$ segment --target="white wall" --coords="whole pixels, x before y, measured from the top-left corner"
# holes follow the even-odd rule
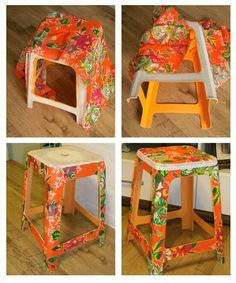
[[[40,148],[40,144],[34,143],[10,143],[8,144],[7,145],[7,156],[9,160],[14,160],[20,163],[21,164],[25,165],[25,161],[27,156],[27,153],[31,150]]]
[[[110,227],[115,227],[115,144],[70,144],[72,145],[84,148],[90,151],[100,155],[103,157],[106,164],[106,171],[107,175],[106,184],[106,222]],[[97,208],[98,204],[97,197],[97,179],[94,175],[90,177],[77,180],[76,193],[76,199],[83,207],[87,209],[94,214],[97,215]],[[28,151],[40,148],[40,144],[12,144],[7,144],[8,156],[9,160],[14,160],[24,165],[26,156]]]

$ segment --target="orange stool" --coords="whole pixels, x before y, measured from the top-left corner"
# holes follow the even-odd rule
[[[22,231],[27,227],[30,229],[44,255],[44,262],[49,271],[53,271],[57,269],[59,256],[64,253],[78,247],[91,240],[99,238],[100,245],[103,245],[105,236],[105,183],[106,179],[105,170],[105,164],[100,156],[79,148],[70,146],[35,150],[28,152],[27,167],[24,177],[23,203]],[[74,238],[63,243],[60,243],[60,234],[62,207],[64,204],[64,212],[73,214],[75,209],[79,211],[97,226],[94,230],[79,235]],[[85,209],[74,200],[75,188],[75,179],[86,177],[92,175],[97,175],[98,181],[98,215],[95,216]],[[46,185],[45,188],[45,204],[41,206],[30,208],[30,200],[33,170],[44,177]],[[39,213],[44,213],[44,236],[43,238],[31,221],[31,215]]]
[[[132,99],[139,97],[143,109],[140,126],[144,128],[150,128],[152,124],[152,118],[155,113],[178,113],[199,114],[202,128],[206,129],[211,127],[210,112],[210,101],[213,99],[217,100],[213,76],[212,74],[204,37],[201,26],[197,23],[193,22],[187,22],[192,29],[190,36],[191,42],[187,53],[184,60],[189,60],[193,63],[194,73],[177,73],[173,74],[159,73],[152,74],[141,70],[137,71],[135,77],[131,90],[131,95],[128,102]],[[158,94],[159,82],[195,82],[198,102],[194,104],[185,104],[161,103],[157,103],[156,100]],[[141,84],[144,82],[148,82],[147,94],[145,94]]]
[[[218,166],[216,158],[206,153],[200,151],[190,146],[173,146],[169,147],[149,148],[138,149],[134,171],[130,210],[128,220],[127,242],[134,239],[138,243],[148,258],[149,273],[155,275],[162,274],[164,265],[168,261],[183,256],[194,253],[200,253],[216,250],[218,261],[223,264],[224,260],[223,229],[221,215],[221,207]],[[193,209],[193,176],[208,175],[211,183],[212,200],[214,215],[214,228],[198,216]],[[185,244],[175,247],[165,248],[166,224],[167,219],[174,219],[176,218],[182,218],[182,229],[193,231],[194,221],[213,238],[209,239]],[[139,216],[138,213],[142,176],[143,170],[147,171],[152,177],[153,183],[153,194],[151,215]],[[181,189],[182,207],[175,211],[167,212],[168,204],[168,196],[170,188],[170,183],[176,178],[181,178]],[[144,224],[150,224],[151,228],[151,232],[150,239],[146,239],[137,227]]]

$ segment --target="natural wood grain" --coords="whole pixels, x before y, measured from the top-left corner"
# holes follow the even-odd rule
[[[203,130],[200,127],[200,121],[198,115],[192,114],[154,114],[152,129],[145,129],[140,127],[141,111],[140,101],[134,99],[129,105],[126,100],[129,96],[131,84],[128,78],[127,72],[129,63],[137,51],[142,34],[151,27],[152,13],[155,7],[153,6],[123,6],[122,9],[122,135],[127,137],[132,136],[142,136],[153,137],[157,136],[180,137],[186,136],[191,137],[202,137],[206,136],[213,137],[213,136],[226,137],[230,136],[230,82],[225,83],[223,86],[217,89],[218,103],[213,101],[211,104],[211,111],[212,125],[211,129]],[[230,10],[229,6],[177,6],[178,11],[188,20],[201,20],[205,18],[211,18],[229,27],[230,25]],[[176,83],[168,84],[160,84],[158,99],[159,102],[165,102],[194,103],[196,100],[194,84],[184,84]],[[191,70],[190,64],[185,64],[181,67],[181,71],[186,70]],[[155,8],[160,9],[160,7]]]
[[[211,275],[230,274],[230,227],[225,225],[224,226],[225,259],[225,264],[221,265],[217,263],[215,252],[211,252],[199,254],[190,255],[167,262],[164,268],[164,275]],[[126,241],[128,207],[123,207],[122,216],[122,241],[123,245],[122,252],[122,275],[147,275],[148,273],[147,259],[142,251],[135,243],[131,242],[128,245]],[[197,225],[194,225],[194,232],[186,231],[182,231],[181,224],[181,219],[167,221],[167,230],[166,245],[167,247],[174,246],[197,240],[203,240],[210,237]],[[140,229],[148,239],[150,230],[149,225],[142,225]],[[145,215],[151,212],[144,210],[139,210],[140,215]]]
[[[22,211],[23,166],[13,161],[9,161],[7,165],[7,274],[15,274],[19,275],[28,274],[50,275],[69,274],[80,274],[99,275],[114,274],[115,270],[115,242],[114,244],[115,233],[113,229],[108,226],[106,228],[106,239],[104,247],[99,247],[98,241],[92,241],[84,245],[79,248],[60,256],[60,263],[59,268],[56,272],[50,273],[46,271],[43,265],[43,256],[32,234],[28,231],[23,232],[20,230]],[[70,215],[62,215],[61,242],[72,238],[77,235],[93,229],[95,226],[81,214],[76,212],[74,216]],[[39,175],[33,174],[33,180],[31,204],[33,208],[44,203],[44,184],[42,179]],[[43,218],[41,214],[32,216],[33,222],[42,235],[43,231]]]
[[[12,137],[22,137],[57,136],[72,137],[83,136],[87,137],[102,136],[110,137],[114,136],[115,121],[114,116],[115,100],[114,95],[110,100],[106,108],[103,110],[98,122],[92,127],[90,131],[85,131],[75,122],[75,118],[73,114],[58,109],[44,104],[34,103],[33,109],[27,109],[24,85],[16,79],[15,72],[15,67],[21,52],[33,32],[38,25],[49,12],[56,11],[80,16],[87,19],[91,18],[100,21],[103,25],[106,40],[109,50],[111,61],[114,65],[115,47],[114,37],[115,33],[114,20],[115,16],[114,9],[108,6],[12,6],[8,6],[7,9],[7,136]],[[54,87],[57,86],[58,94],[58,100],[66,102],[70,105],[74,105],[74,73],[67,69],[63,71],[63,67],[55,69],[53,66],[49,68],[48,76],[50,81],[50,85]]]

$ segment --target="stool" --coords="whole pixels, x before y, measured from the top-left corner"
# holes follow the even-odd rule
[[[105,39],[103,28],[101,23],[92,19],[87,20],[80,17],[56,12],[53,12],[48,14],[36,29],[21,54],[18,62],[16,66],[16,76],[25,83],[27,95],[27,106],[32,109],[34,101],[56,107],[76,115],[76,121],[81,125],[83,129],[89,129],[98,119],[103,108],[107,105],[109,98],[114,92],[114,66],[111,64]],[[50,82],[47,75],[47,66],[53,64],[57,64],[70,67],[75,71],[76,106],[74,107],[55,100],[56,98],[56,91],[50,87]],[[65,95],[68,95],[68,90],[65,88]],[[57,72],[53,72],[53,76],[57,75]],[[56,78],[53,80],[60,84]]]
[[[62,147],[35,150],[28,152],[27,167],[24,175],[23,206],[22,230],[28,227],[32,233],[44,255],[44,261],[49,271],[53,271],[57,269],[59,256],[64,253],[80,246],[87,242],[98,238],[101,246],[103,245],[105,237],[105,186],[106,178],[104,161],[100,156],[80,148],[71,146],[66,146]],[[78,210],[97,226],[94,230],[79,235],[74,238],[63,243],[60,243],[60,232],[62,208],[64,204],[64,212],[73,214],[75,210]],[[78,203],[74,200],[75,188],[75,180],[86,176],[97,175],[98,183],[98,215],[96,216],[86,210]],[[33,172],[34,170],[44,178],[45,182],[45,205],[30,208],[30,198]],[[31,215],[44,213],[44,237],[42,237],[31,221]]]
[[[217,98],[214,81],[208,56],[205,40],[201,26],[196,22],[191,22],[187,21],[188,25],[192,28],[190,35],[191,43],[184,59],[192,61],[194,69],[194,73],[182,73],[174,74],[158,73],[152,74],[141,70],[137,71],[131,89],[131,93],[128,102],[132,99],[139,97],[143,109],[140,126],[144,128],[150,128],[152,124],[152,120],[154,113],[180,113],[199,114],[202,128],[206,129],[211,127],[210,112],[210,101],[213,99],[217,100]],[[184,104],[160,103],[156,103],[156,100],[158,93],[159,82],[195,82],[198,102],[194,104]],[[148,86],[146,96],[145,95],[142,86],[142,82],[148,82]]]
[[[218,166],[216,158],[191,146],[169,146],[171,147],[148,148],[139,149],[137,152],[136,162],[134,170],[130,209],[128,219],[127,242],[134,239],[142,249],[148,258],[148,263],[149,273],[155,275],[162,274],[164,264],[168,261],[183,256],[194,253],[201,253],[216,250],[218,262],[223,264],[224,260],[223,229],[221,215],[221,207]],[[193,209],[193,176],[205,175],[209,176],[211,185],[213,210],[214,214],[214,228],[198,216]],[[193,230],[194,221],[213,238],[205,240],[189,243],[174,247],[165,248],[166,226],[167,219],[174,219],[176,218],[182,218],[182,229]],[[143,170],[147,171],[152,177],[153,189],[153,194],[151,215],[139,216],[138,213],[142,176]],[[181,198],[182,207],[176,211],[167,212],[168,204],[168,198],[170,187],[170,183],[176,178],[181,178]],[[139,230],[137,225],[150,224],[151,228],[151,232],[150,239],[146,239]]]

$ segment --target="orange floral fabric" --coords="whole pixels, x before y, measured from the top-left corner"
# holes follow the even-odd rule
[[[82,123],[83,129],[89,129],[97,120],[100,114],[101,110],[108,102],[109,98],[114,92],[114,67],[111,65],[101,23],[93,20],[86,20],[76,16],[66,15],[61,13],[53,12],[44,19],[35,32],[22,53],[16,67],[16,74],[18,78],[25,81],[27,77],[26,56],[27,52],[33,52],[46,60],[49,59],[65,64],[73,68],[83,83],[87,90],[86,109]],[[48,87],[43,76],[39,76],[38,80],[36,81],[35,94],[54,100],[56,95],[55,91]]]
[[[190,33],[191,29],[183,18],[174,7],[163,7],[162,13],[158,17],[154,17],[152,27],[144,33],[141,39],[140,46],[138,51],[134,58],[130,61],[128,70],[130,79],[133,80],[135,73],[140,70],[150,73],[155,73],[162,72],[169,73],[177,71],[187,52],[190,44]],[[207,21],[199,22],[202,26],[214,80],[216,88],[218,87],[230,78],[230,33],[227,27],[218,24],[208,19]]]

